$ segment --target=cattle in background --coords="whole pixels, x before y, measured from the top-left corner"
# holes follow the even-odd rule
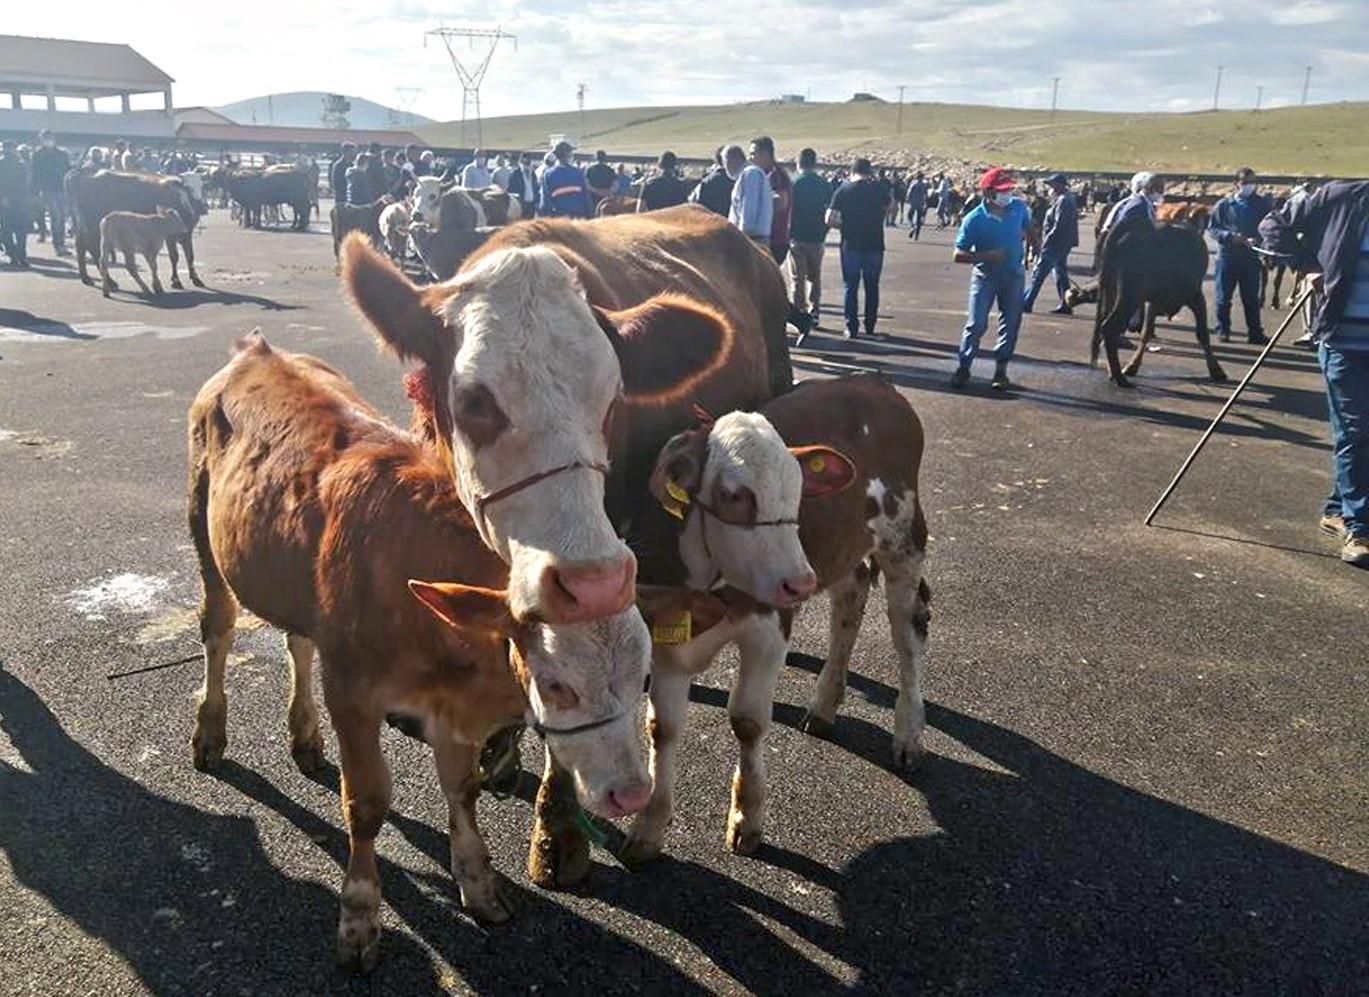
[[[126,268],[146,296],[161,296],[164,292],[158,276],[157,256],[163,244],[187,230],[187,225],[178,213],[162,206],[155,214],[140,214],[128,212],[109,212],[100,222],[101,250],[99,268],[102,280],[102,293],[106,297],[118,287],[109,276],[108,265],[118,254],[123,257]],[[150,289],[138,273],[134,261],[135,254],[144,258],[150,272],[152,284]]]
[[[457,273],[468,257],[500,230],[490,227],[442,231],[421,221],[412,221],[409,230],[410,242],[424,267],[432,277],[439,281],[451,279]]]
[[[649,502],[645,480],[662,444],[691,421],[694,402],[717,412],[756,406],[792,383],[785,332],[786,286],[772,259],[731,225],[705,209],[688,206],[588,223],[542,218],[498,230],[448,283],[420,290],[355,235],[342,246],[344,284],[379,334],[402,357],[430,357],[435,367],[450,371],[457,431],[452,435],[458,484],[485,539],[511,564],[511,601],[516,616],[551,621],[590,620],[619,611],[632,598],[636,563],[614,526],[632,518],[634,506]]]
[[[1105,347],[1110,376],[1119,387],[1131,387],[1127,377],[1137,374],[1149,344],[1154,338],[1154,327],[1158,314],[1170,318],[1187,307],[1195,317],[1195,334],[1204,355],[1211,380],[1221,384],[1228,379],[1211,350],[1203,283],[1207,273],[1209,254],[1201,232],[1187,225],[1161,225],[1135,224],[1110,231],[1102,252],[1099,281],[1084,288],[1072,286],[1065,299],[1070,306],[1096,300],[1097,306],[1090,358],[1096,364],[1100,347]],[[1144,311],[1142,339],[1125,370],[1119,365],[1118,350],[1122,335],[1132,317]]]
[[[246,227],[261,228],[264,205],[288,205],[293,213],[292,228],[297,231],[307,230],[312,209],[317,197],[317,167],[278,165],[261,170],[251,169],[228,169],[223,172],[223,182],[230,198],[242,208],[242,224]]]
[[[329,217],[335,260],[339,254],[342,242],[349,233],[355,231],[362,233],[379,250],[386,246],[380,223],[381,214],[394,203],[390,195],[386,195],[366,205],[353,205],[337,201],[330,210]]]
[[[476,822],[476,754],[491,732],[525,719],[544,731],[553,758],[585,808],[602,816],[620,816],[644,806],[651,790],[637,721],[649,649],[648,634],[635,607],[592,626],[515,624],[506,604],[507,567],[486,548],[453,484],[443,440],[427,437],[445,417],[445,385],[425,369],[418,381],[430,399],[417,437],[390,426],[339,374],[314,358],[276,352],[255,335],[200,390],[189,413],[189,525],[201,571],[205,676],[198,698],[192,747],[197,769],[218,765],[227,744],[224,674],[240,604],[284,631],[291,664],[288,743],[298,768],[310,775],[326,763],[311,675],[317,647],[324,697],[339,743],[343,806],[350,846],[337,931],[337,954],[344,964],[365,970],[375,962],[380,934],[380,887],[374,843],[390,804],[390,775],[381,750],[381,726],[388,713],[405,718],[433,748],[438,777],[450,810],[451,868],[467,910],[481,920],[500,922],[509,917]],[[460,582],[413,582],[456,575]]]
[[[1168,200],[1155,207],[1155,219],[1157,223],[1186,225],[1200,232],[1205,232],[1211,213],[1210,206],[1194,200]]]
[[[104,170],[92,171],[78,169],[68,173],[65,182],[67,200],[75,218],[77,266],[81,281],[89,286],[94,283],[87,269],[88,262],[98,265],[101,258],[100,223],[111,210],[153,215],[161,208],[172,210],[180,216],[186,227],[184,231],[168,238],[166,244],[172,272],[170,284],[174,289],[183,289],[179,274],[180,250],[184,251],[189,279],[197,287],[205,286],[196,272],[193,242],[194,226],[207,211],[205,204],[194,197],[191,191],[179,177],[165,177]]]
[[[931,594],[922,574],[928,531],[917,485],[924,439],[920,421],[908,402],[882,376],[864,376],[807,382],[762,407],[759,413],[734,413],[673,438],[661,452],[650,482],[658,506],[634,521],[630,538],[641,551],[642,604],[654,632],[650,723],[655,784],[651,801],[634,823],[622,858],[634,864],[659,854],[671,816],[679,743],[685,727],[690,685],[728,644],[737,643],[741,658],[727,708],[740,750],[725,838],[731,851],[750,855],[760,843],[767,794],[764,738],[769,727],[777,675],[786,658],[793,611],[804,600],[821,588],[831,593],[829,650],[804,726],[810,733],[830,737],[845,689],[846,672],[873,580],[884,576],[888,620],[900,668],[892,751],[896,767],[912,766],[920,757],[925,718],[920,675],[928,633]]]
[[[468,229],[487,226],[498,227],[520,219],[522,211],[520,201],[497,186],[476,189],[456,187],[444,187],[437,177],[421,177],[416,180],[413,198],[413,213],[415,218],[440,229]]]
[[[635,196],[626,196],[610,195],[599,202],[596,208],[596,217],[602,217],[634,213],[639,210],[639,198]]]
[[[408,207],[400,202],[386,206],[379,216],[379,231],[382,238],[384,247],[393,260],[402,261],[407,254],[409,236],[412,220]],[[335,236],[335,257],[337,254],[337,244]]]

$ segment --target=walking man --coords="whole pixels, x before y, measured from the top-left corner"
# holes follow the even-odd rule
[[[492,184],[492,175],[487,164],[487,153],[481,149],[475,149],[473,155],[473,161],[463,168],[460,175],[460,186],[469,189],[484,189]]]
[[[677,173],[677,156],[671,151],[664,151],[659,158],[657,164],[658,174],[643,184],[637,210],[643,212],[676,206],[685,203],[689,193],[687,186]]]
[[[1296,258],[1298,268],[1319,272],[1312,277],[1314,285],[1321,284],[1313,330],[1328,396],[1333,458],[1332,487],[1319,523],[1321,531],[1342,540],[1341,560],[1358,567],[1369,568],[1369,181],[1333,181],[1305,198],[1293,199],[1266,218],[1260,228],[1266,249]]]
[[[1042,227],[1042,246],[1022,307],[1023,313],[1031,313],[1037,296],[1049,273],[1054,272],[1059,303],[1051,314],[1070,315],[1072,310],[1064,298],[1069,288],[1068,256],[1078,244],[1078,209],[1074,196],[1068,189],[1068,179],[1063,173],[1056,173],[1045,179],[1055,196],[1045,215]]]
[[[792,285],[792,303],[796,312],[809,315],[813,329],[818,326],[821,291],[821,272],[825,241],[828,230],[824,215],[832,197],[832,187],[816,170],[816,154],[813,148],[804,148],[798,157],[798,175],[792,184],[793,208],[790,233],[791,247],[789,262]],[[806,334],[798,340],[801,346]]]
[[[1024,280],[1023,251],[1024,240],[1030,238],[1030,212],[1025,202],[1014,196],[1015,181],[1009,170],[994,167],[985,172],[979,180],[980,203],[963,218],[955,243],[953,261],[973,265],[969,291],[968,316],[958,353],[959,365],[950,382],[953,388],[963,388],[969,383],[972,363],[987,325],[990,310],[996,301],[999,313],[995,371],[990,386],[996,390],[1008,390],[1012,385],[1008,376],[1008,365],[1013,357],[1021,319]]]
[[[907,191],[907,215],[910,228],[909,237],[915,241],[919,241],[928,201],[928,187],[923,172],[919,171]]]
[[[586,180],[590,193],[592,204],[597,208],[598,204],[612,194],[616,174],[609,162],[608,156],[605,150],[597,150],[596,155],[596,161],[585,172]]]
[[[586,179],[583,172],[570,161],[573,148],[568,141],[561,140],[551,152],[555,163],[546,169],[542,176],[538,215],[578,218],[589,218],[593,213]]]
[[[40,147],[32,156],[32,186],[41,212],[49,216],[54,250],[59,257],[71,255],[65,246],[66,228],[66,213],[64,179],[71,167],[70,158],[67,152],[56,145],[54,137],[50,131],[44,130],[39,133]]]
[[[724,168],[734,181],[728,220],[747,236],[768,250],[773,220],[773,199],[769,182],[764,170],[753,162],[748,163],[744,152],[739,145],[729,145],[723,150]]]
[[[719,147],[715,154],[715,166],[709,170],[691,194],[689,199],[724,217],[729,216],[734,179],[724,164],[723,156],[726,147]]]
[[[539,189],[537,179],[532,167],[530,153],[524,152],[518,156],[517,163],[510,175],[507,191],[511,196],[517,198],[522,210],[521,217],[528,220],[536,215]]]
[[[1209,224],[1209,231],[1219,246],[1214,273],[1216,296],[1216,331],[1220,341],[1229,343],[1234,292],[1238,286],[1245,317],[1248,342],[1259,346],[1267,342],[1262,330],[1259,293],[1262,264],[1252,247],[1259,245],[1259,224],[1272,208],[1268,197],[1258,193],[1255,171],[1247,166],[1236,173],[1234,193],[1222,199],[1214,208]]]
[[[13,266],[28,270],[27,240],[33,225],[30,208],[31,199],[30,182],[26,167],[13,144],[0,140],[0,249],[5,252]]]
[[[950,198],[952,187],[949,177],[944,172],[938,176],[937,191],[937,206],[938,228],[945,228],[951,221]]]
[[[879,306],[879,287],[885,248],[884,221],[889,195],[874,177],[870,159],[858,157],[853,165],[852,176],[833,195],[826,217],[827,224],[841,229],[840,261],[844,287],[845,339],[858,337],[859,290],[863,283],[865,292],[864,313],[865,335],[874,338]]]

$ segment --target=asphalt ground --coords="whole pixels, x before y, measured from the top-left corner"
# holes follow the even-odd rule
[[[889,769],[895,666],[879,592],[872,598],[834,742],[816,741],[796,729],[827,642],[824,600],[801,613],[768,744],[772,791],[766,843],[756,858],[734,858],[722,846],[727,789],[737,750],[723,708],[736,660],[727,656],[695,687],[675,821],[663,860],[633,875],[600,849],[586,888],[564,895],[532,888],[523,872],[532,794],[480,801],[482,828],[518,913],[510,926],[486,931],[463,916],[446,866],[446,810],[424,747],[387,731],[396,807],[378,842],[386,902],[381,963],[367,980],[334,969],[332,945],[345,844],[334,777],[313,783],[296,772],[284,743],[285,656],[277,634],[245,628],[229,673],[229,750],[222,772],[205,776],[189,765],[195,664],[109,681],[107,674],[196,654],[196,570],[185,523],[185,409],[237,336],[259,326],[274,345],[325,357],[396,418],[406,412],[397,369],[377,352],[338,289],[325,230],[240,232],[217,210],[196,241],[206,291],[171,292],[155,305],[122,293],[107,301],[33,243],[34,273],[0,272],[0,994],[622,993],[1363,994],[1369,974],[1369,685],[1365,633],[1369,574],[1344,565],[1315,523],[1328,482],[1325,405],[1312,354],[1280,345],[1153,529],[1140,520],[1230,390],[1209,384],[1187,325],[1167,326],[1130,393],[1085,364],[1092,315],[1027,317],[1013,373],[1023,387],[1005,397],[987,391],[988,360],[968,393],[947,390],[969,274],[949,261],[949,232],[890,233],[880,343],[850,343],[821,332],[794,359],[804,378],[853,368],[882,370],[906,391],[928,429],[922,488],[931,523],[932,642],[925,668],[929,757],[907,776]],[[1237,378],[1257,352],[1240,342],[1217,350]],[[827,300],[839,302],[835,252],[827,254]],[[539,768],[535,744],[524,744],[524,765]]]

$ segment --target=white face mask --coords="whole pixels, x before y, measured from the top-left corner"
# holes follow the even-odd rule
[[[995,205],[1001,207],[1005,207],[1012,203],[1014,196],[1011,192],[1005,191],[1000,191],[993,194],[992,200]]]
[[[1252,182],[1248,183],[1242,183],[1239,187],[1240,196],[1244,197],[1248,197],[1254,194],[1257,188],[1256,184]]]
[[[1163,203],[1164,195],[1162,191],[1150,191],[1145,194],[1150,201],[1150,202],[1157,205]]]

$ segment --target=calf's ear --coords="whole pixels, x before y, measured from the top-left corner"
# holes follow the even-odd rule
[[[408,583],[409,590],[430,611],[445,623],[457,630],[477,632],[485,636],[512,639],[521,629],[508,608],[507,592],[447,582],[429,582],[411,579]]]
[[[858,475],[854,462],[838,451],[827,446],[815,445],[789,448],[799,463],[803,477],[803,494],[805,498],[834,494],[850,486]]]
[[[630,309],[614,312],[595,308],[596,316],[618,356],[627,402],[641,404],[667,404],[693,393],[701,381],[728,361],[736,338],[735,331],[727,319],[715,310],[680,295],[660,294]]]
[[[686,519],[687,508],[700,488],[703,470],[706,461],[709,430],[695,429],[678,434],[670,439],[661,450],[649,479],[649,490],[659,503],[676,518]]]
[[[439,285],[424,290],[415,286],[385,257],[374,249],[363,232],[348,233],[340,248],[342,279],[349,296],[371,325],[381,345],[403,360],[416,360],[439,371],[449,371],[455,355],[455,334],[438,315],[456,290]]]

